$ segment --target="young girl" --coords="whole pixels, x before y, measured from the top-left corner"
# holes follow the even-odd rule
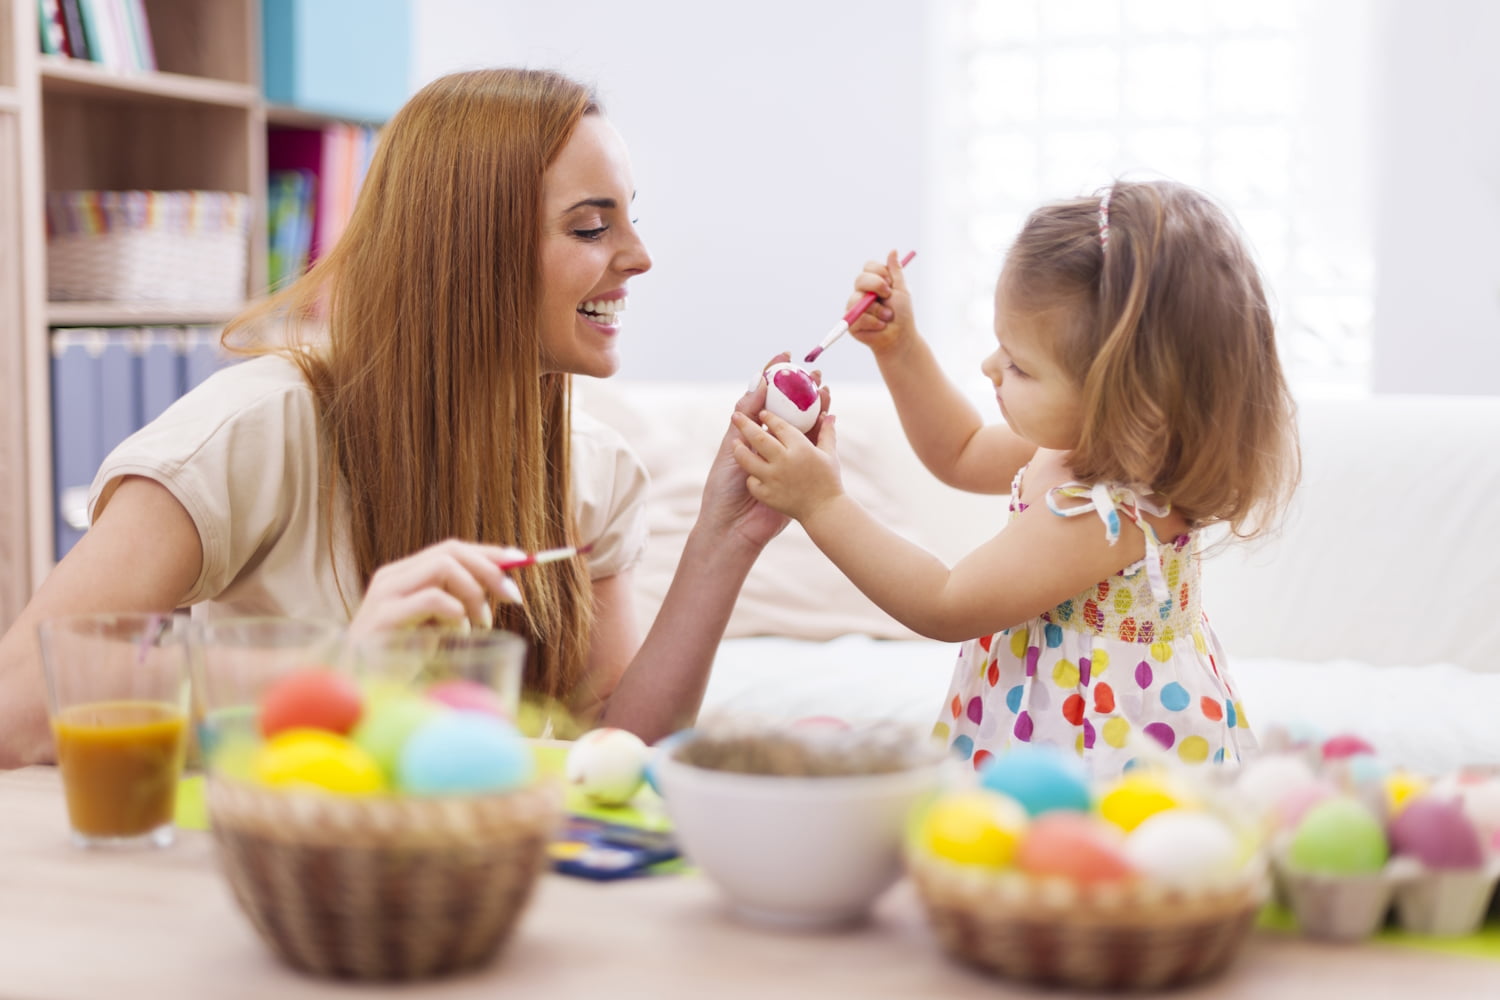
[[[1263,530],[1282,507],[1300,472],[1293,406],[1279,365],[1271,316],[1251,257],[1228,218],[1201,193],[1177,183],[1116,183],[1100,195],[1042,207],[1024,225],[996,284],[995,351],[980,366],[993,385],[1004,423],[987,425],[945,376],[914,325],[910,296],[896,257],[866,267],[854,286],[881,299],[850,331],[873,350],[912,446],[929,470],[948,485],[975,492],[1011,494],[1008,524],[951,568],[878,523],[841,489],[833,417],[825,414],[817,446],[774,415],[732,417],[743,438],[734,448],[752,496],[800,521],[814,542],[872,601],[916,632],[963,645],[935,732],[976,767],[1017,740],[1074,748],[1097,776],[1119,774],[1139,753],[1159,747],[1187,763],[1237,763],[1255,744],[1201,603],[1198,543],[1204,527],[1220,522],[1241,537]]]

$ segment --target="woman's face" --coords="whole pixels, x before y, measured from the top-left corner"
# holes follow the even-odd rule
[[[543,371],[606,377],[619,370],[617,339],[626,299],[626,280],[651,268],[651,260],[629,214],[634,188],[626,147],[616,130],[600,114],[586,114],[544,177],[541,259],[541,338]]]

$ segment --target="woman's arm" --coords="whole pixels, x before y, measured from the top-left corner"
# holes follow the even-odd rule
[[[595,724],[630,729],[649,743],[693,723],[702,700],[715,654],[743,584],[764,546],[786,526],[787,518],[751,498],[732,452],[739,433],[728,429],[708,473],[698,519],[689,534],[672,581],[654,621],[643,641],[637,643],[629,573],[596,582],[596,622],[589,668],[595,689],[603,689],[618,677]],[[735,413],[758,414],[765,404],[765,383],[760,381],[735,404]]]
[[[53,760],[54,751],[45,706],[45,689],[36,627],[44,620],[62,615],[101,612],[171,612],[196,582],[201,569],[202,550],[198,532],[187,511],[166,488],[151,479],[124,477],[91,528],[55,568],[0,640],[0,767],[8,768]]]

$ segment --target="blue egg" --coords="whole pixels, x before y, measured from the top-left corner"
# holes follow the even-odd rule
[[[506,791],[528,784],[534,774],[535,764],[531,749],[512,725],[495,717],[474,712],[442,711],[418,727],[408,739],[399,756],[397,772],[400,787],[415,795],[448,795]]]
[[[675,747],[691,738],[694,731],[690,728],[670,734],[653,744],[651,752],[647,759],[644,769],[644,777],[651,789],[659,795],[663,795],[656,773],[656,765],[662,756],[671,752]]]
[[[1089,811],[1092,804],[1087,775],[1078,759],[1067,757],[1054,748],[1038,745],[1017,746],[985,763],[979,774],[980,782],[983,787],[1009,796],[1019,802],[1032,817],[1053,810]]]

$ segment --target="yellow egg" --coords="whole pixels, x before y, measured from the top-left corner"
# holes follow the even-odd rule
[[[1385,778],[1386,802],[1389,816],[1393,817],[1402,809],[1409,800],[1427,789],[1429,782],[1425,777],[1401,771],[1394,771]]]
[[[1098,811],[1103,818],[1128,833],[1134,830],[1150,817],[1158,813],[1185,805],[1183,798],[1168,782],[1159,777],[1145,773],[1125,774],[1098,799]]]
[[[921,822],[921,840],[933,854],[958,863],[1004,868],[1012,862],[1028,823],[1028,817],[1023,807],[1007,796],[981,789],[945,797],[934,802]]]
[[[324,730],[308,729],[291,729],[279,733],[263,745],[256,754],[252,770],[255,779],[267,786],[290,789],[309,789],[353,796],[374,794],[385,790],[386,783],[379,765],[371,755],[346,738]]]

